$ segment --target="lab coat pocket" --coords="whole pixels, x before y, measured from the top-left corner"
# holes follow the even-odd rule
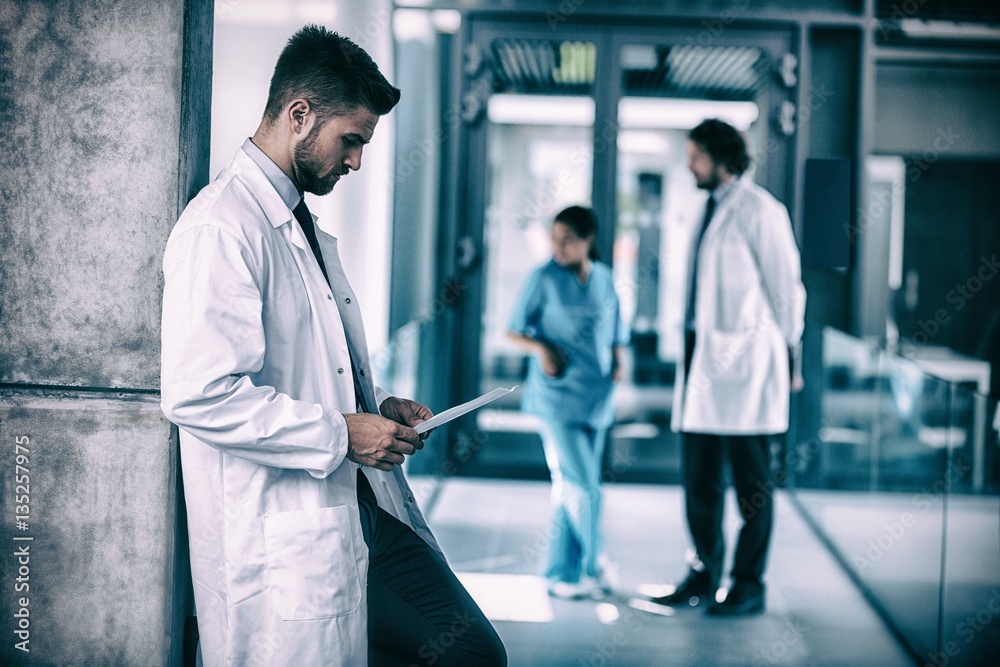
[[[717,331],[706,332],[696,344],[696,353],[701,352],[702,358],[696,366],[707,374],[713,384],[724,383],[728,381],[742,382],[749,378],[753,370],[755,353],[755,331],[749,330],[739,332]]]
[[[350,514],[346,505],[271,514],[264,516],[269,595],[276,611],[287,621],[320,619],[345,615],[357,610],[362,598],[361,583],[352,539]]]

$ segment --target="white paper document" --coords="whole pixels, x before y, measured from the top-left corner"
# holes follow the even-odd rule
[[[472,400],[444,411],[436,415],[430,419],[414,427],[418,434],[423,433],[431,429],[435,428],[512,392],[518,386],[508,388],[499,388]]]

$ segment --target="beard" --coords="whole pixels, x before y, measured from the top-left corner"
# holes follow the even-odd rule
[[[309,135],[296,146],[294,152],[295,168],[299,187],[304,191],[319,196],[325,195],[332,191],[339,177],[346,174],[346,170],[336,169],[330,172],[324,177],[320,175],[324,169],[323,161],[317,156],[315,146],[320,127],[319,124],[311,130]]]
[[[710,191],[715,190],[721,182],[721,180],[717,172],[713,169],[704,179],[696,178],[696,184],[699,189]]]

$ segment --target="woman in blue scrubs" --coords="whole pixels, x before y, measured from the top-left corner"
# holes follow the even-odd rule
[[[553,258],[532,273],[522,290],[511,319],[509,336],[532,354],[522,400],[522,410],[540,416],[544,425],[542,440],[552,480],[553,516],[549,535],[549,555],[545,571],[551,595],[566,598],[600,597],[610,591],[608,564],[603,556],[600,526],[601,466],[607,432],[613,420],[612,395],[614,382],[620,380],[622,347],[627,341],[610,267],[598,261],[594,245],[597,229],[597,218],[590,209],[573,206],[556,215],[552,228]]]

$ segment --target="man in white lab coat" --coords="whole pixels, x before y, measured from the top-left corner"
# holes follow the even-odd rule
[[[225,170],[189,204],[172,232],[165,252],[162,351],[162,408],[179,428],[192,569],[202,657],[207,665],[505,664],[504,648],[491,625],[449,569],[414,500],[399,465],[423,445],[413,427],[433,415],[424,405],[387,395],[373,386],[359,305],[340,264],[337,241],[314,225],[302,193],[327,194],[344,175],[361,167],[362,148],[372,137],[379,118],[395,106],[400,92],[386,81],[368,54],[348,39],[309,25],[291,38],[277,62],[262,123]]]
[[[736,616],[763,612],[765,603],[764,572],[772,525],[772,495],[774,484],[770,466],[769,436],[787,432],[793,353],[800,341],[804,325],[805,291],[800,278],[800,259],[786,208],[765,190],[742,176],[750,162],[743,137],[731,125],[715,119],[705,121],[690,132],[688,146],[689,166],[699,187],[710,192],[704,215],[692,244],[685,329],[685,355],[675,388],[671,427],[682,433],[686,515],[696,554],[687,577],[672,593],[653,600],[661,604],[680,605],[707,603],[708,614]],[[743,522],[733,561],[732,584],[723,602],[715,602],[725,553],[722,526],[725,487],[724,466],[728,457]]]

